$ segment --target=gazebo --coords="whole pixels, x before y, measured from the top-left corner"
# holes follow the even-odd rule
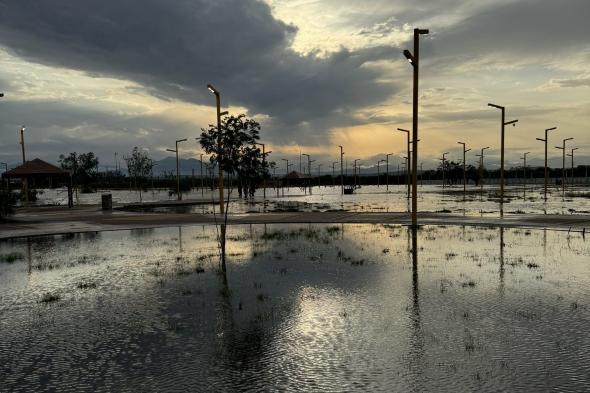
[[[27,161],[22,165],[5,172],[2,174],[2,178],[10,180],[16,178],[20,179],[26,182],[30,179],[34,179],[42,180],[46,179],[62,181],[67,184],[68,190],[68,207],[73,208],[73,198],[71,178],[71,173],[56,166],[37,158],[31,161]]]

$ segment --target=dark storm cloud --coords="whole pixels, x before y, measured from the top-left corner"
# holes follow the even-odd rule
[[[590,15],[590,0],[567,0],[563,1],[545,0],[524,0],[488,8],[448,28],[444,28],[439,32],[434,31],[433,36],[425,40],[423,46],[426,56],[430,54],[442,57],[456,56],[473,57],[494,54],[506,54],[516,61],[536,60],[540,57],[547,58],[558,55],[569,56],[575,54],[571,49],[588,47],[588,15]],[[462,62],[460,57],[453,60],[445,60],[449,65]],[[564,64],[569,59],[564,56]]]
[[[117,151],[121,154],[127,153],[135,146],[151,146],[172,147],[166,145],[176,137],[199,136],[192,123],[171,120],[156,116],[134,116],[95,110],[73,104],[57,101],[36,100],[23,102],[8,101],[0,105],[0,127],[3,131],[0,135],[0,161],[12,164],[20,162],[19,130],[22,124],[12,123],[7,119],[27,119],[25,135],[28,158],[38,157],[55,163],[59,155],[73,151],[82,152],[91,151],[96,152],[103,163],[112,162],[113,153]],[[152,150],[151,153],[156,159],[168,154]],[[190,141],[186,148],[197,149],[196,141]]]
[[[0,42],[22,57],[37,62],[82,70],[90,74],[118,77],[137,81],[158,97],[172,97],[192,102],[211,104],[215,102],[204,86],[211,81],[223,94],[223,104],[242,105],[257,113],[269,114],[282,129],[275,132],[282,137],[295,130],[299,122],[325,119],[336,113],[345,118],[354,109],[379,102],[393,93],[393,86],[378,82],[379,72],[361,66],[368,62],[391,57],[398,53],[389,48],[378,47],[351,51],[343,49],[322,59],[313,55],[301,56],[288,48],[297,29],[274,19],[267,4],[253,0],[105,0],[98,2],[62,0],[45,1],[29,0],[0,0]]]

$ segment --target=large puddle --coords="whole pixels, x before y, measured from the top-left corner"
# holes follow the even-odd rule
[[[590,391],[590,243],[579,234],[538,230],[425,226],[414,237],[407,227],[380,225],[261,225],[229,227],[227,280],[219,273],[215,226],[203,226],[63,235],[0,242],[0,390],[29,391],[47,390],[68,391],[389,391]]]
[[[395,185],[390,187],[364,186],[351,195],[341,195],[341,187],[313,187],[310,195],[309,189],[295,188],[266,188],[266,203],[264,203],[264,190],[258,189],[253,200],[232,200],[230,208],[231,213],[252,213],[294,211],[337,211],[341,210],[356,212],[404,212],[409,210],[409,203],[406,186]],[[544,203],[542,186],[529,184],[525,190],[522,186],[509,185],[506,189],[504,212],[510,214],[590,214],[590,186],[579,185],[563,195],[560,189],[554,186],[549,187],[548,202]],[[426,184],[418,187],[418,203],[420,211],[486,216],[499,214],[499,199],[497,185],[485,186],[482,193],[478,187],[468,186],[464,201],[463,186],[444,187]],[[211,213],[216,205],[217,191],[195,189],[183,195],[185,200],[192,199],[208,202],[192,206],[185,206],[153,208],[145,210],[156,212]],[[177,197],[169,194],[168,189],[143,192],[142,200],[149,202],[173,200]],[[125,203],[132,203],[140,201],[138,193],[126,190],[111,191],[114,202]],[[58,197],[64,193],[60,190],[46,190],[39,197],[39,204],[65,203],[65,199]],[[81,204],[99,204],[101,193],[79,194]],[[237,197],[235,189],[231,197]]]

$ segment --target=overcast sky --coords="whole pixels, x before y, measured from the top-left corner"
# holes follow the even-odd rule
[[[401,53],[411,45],[413,27],[430,28],[431,35],[423,37],[421,56],[420,161],[429,167],[442,152],[449,151],[452,160],[459,157],[459,141],[466,141],[473,150],[489,145],[490,166],[498,155],[500,111],[487,107],[488,101],[507,106],[507,119],[519,118],[518,126],[507,129],[507,162],[516,164],[524,151],[531,151],[529,162],[540,163],[543,145],[534,138],[543,136],[544,128],[559,127],[551,136],[550,155],[561,154],[553,147],[566,137],[573,137],[580,157],[590,156],[590,28],[590,1],[586,0],[365,0],[122,0],[78,1],[0,0],[0,91],[6,95],[0,99],[0,160],[15,164],[20,160],[18,130],[24,123],[28,158],[40,157],[56,163],[59,153],[95,151],[105,165],[114,163],[114,152],[124,155],[137,145],[148,149],[155,158],[165,157],[177,138],[190,138],[182,148],[183,157],[198,156],[200,129],[215,121],[214,97],[205,89],[208,82],[221,90],[223,110],[255,117],[262,123],[262,138],[278,163],[283,157],[298,161],[300,149],[327,166],[338,157],[338,145],[343,145],[348,159],[360,158],[368,166],[388,152],[403,155],[406,135],[394,131],[397,127],[411,128],[411,67]],[[469,152],[468,164],[477,159]]]

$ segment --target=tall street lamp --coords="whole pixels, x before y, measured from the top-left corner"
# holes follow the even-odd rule
[[[503,216],[504,191],[504,150],[505,130],[505,126],[512,124],[514,127],[518,120],[513,120],[506,122],[505,119],[505,107],[489,103],[488,102],[488,106],[496,108],[501,110],[501,156],[500,179],[500,212]]]
[[[562,150],[563,155],[562,168],[562,195],[564,198],[565,194],[566,173],[565,159],[566,153],[566,141],[572,140],[575,138],[571,137],[570,138],[566,138],[562,140],[563,145],[562,147],[556,146],[556,148]]]
[[[577,148],[572,148],[571,150],[571,154],[567,154],[567,156],[571,157],[571,174],[572,184],[573,186],[574,172],[574,151],[579,149]]]
[[[539,138],[535,139],[544,142],[545,148],[545,152],[544,173],[544,200],[546,203],[547,199],[548,175],[547,155],[548,153],[548,132],[557,129],[557,127],[553,127],[551,128],[545,129],[545,139]]]
[[[302,153],[301,156],[306,156],[308,160],[308,174],[310,178],[311,178],[311,162],[310,155],[305,153]],[[311,192],[311,179],[310,180],[310,194]],[[305,185],[304,188],[305,190]]]
[[[378,187],[380,187],[380,163],[382,162],[386,162],[386,160],[382,160],[384,159],[380,160],[379,160],[377,164],[378,174],[377,178],[378,182]]]
[[[388,153],[390,154],[386,154],[386,190],[388,193],[389,179],[388,181],[389,169],[389,156],[393,155],[393,153]]]
[[[442,184],[443,190],[444,192],[445,184],[445,164],[446,158],[445,160],[445,155],[449,154],[449,152],[446,152],[442,154],[442,158],[440,159],[442,162]]]
[[[477,155],[477,154],[475,155],[480,157],[479,171],[480,191],[480,200],[482,199],[483,195],[483,178],[484,158],[484,151],[490,148],[489,146],[481,149],[481,154]]]
[[[360,161],[360,159],[355,159],[354,162],[354,171],[353,175],[354,179],[354,185],[356,189],[357,183],[357,161]],[[359,179],[359,186],[360,184],[360,177]],[[359,171],[360,173],[360,169],[359,167]]]
[[[182,200],[182,197],[180,191],[180,181],[179,162],[178,147],[178,143],[181,142],[187,141],[187,139],[181,139],[175,141],[176,148],[174,149],[165,149],[170,152],[174,152],[176,155],[176,168],[177,188],[177,200]]]
[[[220,214],[224,215],[224,186],[223,171],[222,162],[223,158],[222,154],[223,148],[221,145],[222,141],[221,133],[222,135],[221,122],[221,105],[220,94],[218,90],[214,88],[211,84],[208,84],[207,87],[209,91],[215,95],[216,101],[217,126],[218,134],[218,146],[219,178],[219,198]],[[223,264],[223,270],[225,273],[225,264]]]
[[[462,142],[457,142],[457,143],[462,145],[463,149],[463,186],[464,190],[463,195],[463,199],[465,202],[466,198],[466,152],[471,151],[471,149],[466,149],[466,143]]]
[[[254,143],[254,145],[257,145],[262,146],[263,164],[263,168],[265,168],[266,159],[265,144],[263,143]],[[263,181],[263,200],[266,201],[266,177],[264,174]]]
[[[335,164],[336,164],[340,163],[337,161],[336,162],[332,162],[332,174],[333,186],[335,186]]]
[[[344,168],[343,157],[344,153],[343,150],[343,146],[339,145],[340,151],[340,164],[341,170],[340,174],[341,180],[341,195],[344,195]]]
[[[523,163],[523,199],[526,198],[526,169],[527,165],[526,161],[527,159],[527,155],[531,153],[529,152],[525,152],[521,158],[524,162]]]
[[[398,131],[405,132],[407,136],[407,156],[409,159],[410,155],[410,131],[406,129],[398,128],[397,129]],[[410,180],[410,169],[409,164],[406,172],[407,192],[407,198],[410,198],[410,191],[411,187]]]
[[[419,69],[419,36],[430,33],[428,29],[420,29],[416,28],[414,31],[414,50],[413,54],[408,50],[403,51],[404,55],[413,67],[413,157],[411,161],[412,163],[412,225],[415,229],[417,226],[417,172],[418,150],[418,91]]]
[[[322,164],[318,164],[318,187],[321,187],[321,170]]]
[[[20,129],[20,141],[22,153],[22,157],[23,165],[26,164],[25,147],[24,136],[24,132],[27,128],[23,125]],[[23,180],[23,189],[25,196],[25,202],[27,205],[29,201],[28,190],[28,179],[25,177]]]

